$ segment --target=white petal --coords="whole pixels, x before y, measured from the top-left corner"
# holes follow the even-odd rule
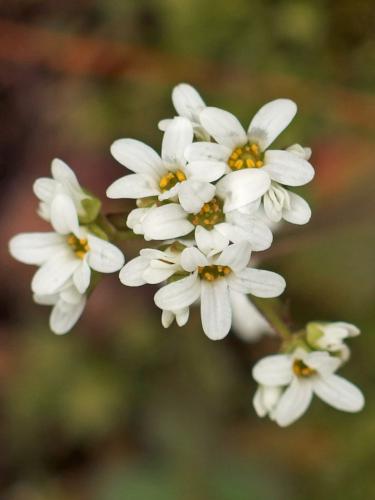
[[[68,250],[67,252],[54,255],[46,262],[42,265],[34,275],[31,285],[33,292],[39,295],[45,295],[52,294],[59,290],[72,276],[81,263],[80,259],[76,258],[73,253]]]
[[[140,141],[132,139],[118,139],[111,146],[111,153],[116,160],[130,170],[136,173],[141,173],[150,175],[156,178],[164,174],[165,172],[160,156],[150,147]]]
[[[250,259],[251,253],[251,248],[248,242],[244,241],[243,242],[229,245],[227,248],[225,248],[215,261],[215,264],[220,265],[228,266],[235,272],[241,272],[247,265]]]
[[[154,177],[144,174],[130,174],[132,175],[127,175],[117,180],[108,187],[106,193],[107,197],[114,199],[121,198],[127,198],[134,199],[157,195],[160,193],[160,189]]]
[[[253,378],[260,384],[270,386],[281,386],[289,384],[293,377],[292,370],[292,359],[290,355],[282,354],[278,354],[265,357],[257,362],[252,371]]]
[[[219,108],[211,107],[206,107],[200,114],[200,120],[203,126],[214,139],[219,143],[233,150],[238,146],[244,145],[247,141],[247,136],[242,126],[236,117],[232,114]]]
[[[51,306],[56,304],[60,297],[60,293],[56,293],[48,295],[43,295],[33,294],[33,300],[38,304],[43,305],[47,305]]]
[[[9,241],[9,251],[13,258],[27,264],[41,265],[58,252],[66,250],[66,238],[54,232],[50,232],[48,233],[22,233],[15,236]]]
[[[186,148],[185,155],[186,159],[190,162],[199,161],[221,161],[226,163],[233,149],[227,147],[220,144],[209,142],[195,142]]]
[[[203,100],[195,88],[190,85],[185,83],[178,84],[180,85],[175,86],[172,92],[172,101],[175,108],[178,114],[182,116],[187,118],[192,121],[196,121],[198,117],[201,110],[205,108],[205,104]]]
[[[163,309],[161,318],[162,326],[165,328],[169,328],[169,327],[173,322],[175,318],[175,314],[172,311],[164,310]]]
[[[269,189],[271,181],[269,176],[263,167],[262,169],[245,169],[230,173],[224,176],[216,185],[216,191],[218,196],[225,199],[224,210],[226,212],[240,208],[258,199]]]
[[[67,195],[63,194],[58,194],[52,199],[50,216],[51,220],[51,224],[56,231],[61,234],[66,234],[73,233],[79,238],[79,224],[77,211],[73,199]]]
[[[119,278],[121,282],[125,285],[130,286],[140,286],[146,283],[143,277],[143,273],[147,268],[149,264],[149,260],[141,256],[139,256],[129,261],[121,270],[119,274]]]
[[[181,259],[180,261],[181,265],[186,271],[191,272],[195,271],[199,267],[203,267],[208,265],[208,261],[206,256],[199,250],[195,247],[191,247],[184,249],[181,255]]]
[[[81,301],[75,304],[70,304],[61,300],[59,300],[52,310],[50,317],[50,327],[53,332],[57,334],[64,334],[68,332],[76,323],[80,317],[85,307],[86,303],[86,297],[83,295]]]
[[[172,123],[173,119],[163,119],[158,122],[158,129],[164,132],[171,123]]]
[[[185,171],[189,179],[193,178],[200,181],[211,182],[218,180],[219,178],[223,176],[226,170],[226,166],[225,162],[212,160],[208,161],[202,160],[204,161],[197,161],[190,162],[186,167]]]
[[[160,309],[175,310],[190,306],[193,303],[200,297],[200,281],[195,273],[187,277],[167,285],[162,288],[155,294],[154,299],[155,303]]]
[[[275,203],[275,201],[271,195],[272,193],[270,189],[264,196],[263,199],[263,205],[264,211],[267,217],[273,222],[279,222],[281,219],[283,214],[282,209],[282,205],[278,204],[280,203]]]
[[[150,262],[149,267],[143,272],[143,277],[147,283],[151,284],[155,284],[160,283],[166,280],[176,272],[178,268],[178,266],[174,264],[170,264],[166,262],[155,260]]]
[[[148,213],[154,208],[152,207],[150,208],[137,208],[132,210],[129,214],[126,221],[126,225],[131,229],[132,229],[135,234],[142,234],[144,233],[143,228],[143,221]]]
[[[70,304],[75,304],[79,303],[82,299],[82,294],[78,292],[77,288],[73,284],[69,284],[69,281],[61,290],[59,293],[61,299]]]
[[[91,272],[89,265],[87,263],[87,258],[84,258],[79,266],[74,273],[73,277],[73,281],[78,291],[82,294],[86,291],[89,286],[90,282]]]
[[[339,410],[350,412],[358,412],[364,407],[364,398],[362,392],[354,385],[345,379],[334,374],[326,378],[319,377],[314,380],[313,388],[316,395],[329,405]]]
[[[188,119],[181,117],[176,117],[167,128],[164,134],[162,145],[162,155],[163,161],[169,164],[181,166],[184,166],[186,162],[184,153],[187,146],[191,144],[193,140],[193,129],[191,124]]]
[[[64,185],[76,190],[81,190],[80,186],[76,176],[74,172],[66,163],[61,160],[56,158],[52,161],[51,166],[51,170],[53,178]]]
[[[254,269],[255,268],[246,268],[236,275],[229,275],[228,280],[231,288],[236,291],[243,293],[249,293],[258,297],[267,298],[279,296],[284,291],[286,284],[284,278],[278,274],[270,271]]]
[[[259,144],[262,150],[265,150],[288,125],[293,119],[297,111],[297,107],[295,103],[288,99],[277,99],[266,104],[256,113],[249,126],[248,133],[249,141]]]
[[[203,330],[209,339],[213,340],[219,340],[225,337],[229,332],[231,325],[231,308],[228,287],[225,279],[221,278],[211,282],[204,280],[201,281],[201,317]]]
[[[268,249],[272,242],[273,236],[271,230],[259,218],[253,217],[247,217],[247,222],[241,226],[229,223],[221,223],[216,225],[215,229],[234,243],[238,243],[242,241],[247,241],[250,245],[252,250],[258,251]]]
[[[282,213],[285,220],[291,223],[298,224],[305,224],[310,221],[311,215],[311,210],[307,202],[300,196],[292,192],[289,192],[290,208],[288,209],[283,209]]]
[[[56,190],[56,181],[52,179],[48,178],[38,178],[33,185],[33,190],[36,196],[42,201],[50,203]]]
[[[311,383],[309,380],[300,381],[296,376],[290,385],[283,394],[280,399],[273,416],[278,425],[284,427],[290,425],[304,414],[310,404],[313,393]]]
[[[281,396],[281,388],[279,387],[259,386],[254,396],[253,401],[253,405],[258,416],[263,417],[273,410]]]
[[[210,201],[213,197],[215,193],[215,187],[211,184],[207,182],[202,182],[197,180],[190,179],[180,184],[180,187],[178,195],[180,203],[185,211],[191,213],[195,213],[199,212],[204,203]]]
[[[88,235],[88,242],[90,249],[88,253],[88,263],[91,268],[99,272],[106,273],[111,273],[119,270],[124,264],[124,256],[120,249],[114,245],[102,239],[92,235]]]
[[[303,185],[311,181],[314,176],[314,170],[311,164],[305,160],[298,157],[286,151],[278,150],[270,150],[265,153],[265,166],[261,169],[269,174],[272,179],[285,185],[294,186],[298,186]]]
[[[324,377],[329,376],[338,369],[341,363],[340,358],[332,356],[327,352],[315,351],[316,352],[305,353],[302,359],[305,364],[310,367],[314,369],[318,372]]]
[[[274,333],[269,324],[259,312],[256,307],[252,304],[247,295],[230,290],[230,294],[232,309],[232,327],[236,334],[243,340],[249,342],[253,342],[259,339],[262,334],[270,334]]]
[[[187,214],[179,204],[171,203],[151,210],[146,216],[143,221],[143,229],[145,236],[149,239],[162,240],[184,236],[192,231],[194,227],[187,219]]]
[[[312,152],[311,148],[307,147],[304,147],[298,144],[293,144],[293,145],[285,149],[288,151],[306,160],[309,160],[311,156]]]
[[[188,322],[190,310],[189,311],[189,307],[185,307],[187,308],[183,308],[177,311],[175,311],[176,317],[176,321],[178,325],[178,326],[182,327],[183,326]]]
[[[195,230],[195,236],[196,242],[198,247],[204,254],[209,255],[215,254],[221,251],[228,246],[229,242],[228,238],[224,236],[218,231],[216,230],[216,226],[211,230],[207,230],[201,226],[197,226]]]

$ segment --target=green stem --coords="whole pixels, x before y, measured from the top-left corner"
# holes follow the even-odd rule
[[[279,336],[284,340],[290,340],[292,337],[292,332],[284,320],[280,311],[280,305],[274,301],[269,299],[264,299],[252,296],[251,300],[258,310]]]

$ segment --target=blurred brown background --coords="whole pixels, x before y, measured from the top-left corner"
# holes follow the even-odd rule
[[[190,500],[367,499],[375,497],[373,470],[375,458],[375,330],[374,305],[375,277],[374,194],[375,170],[373,144],[375,124],[375,12],[371,0],[349,1],[234,0],[211,3],[199,0],[0,0],[0,84],[1,244],[0,331],[0,498],[6,500],[154,500],[185,499]],[[164,330],[152,301],[153,288],[125,289],[114,276],[106,277],[94,294],[78,326],[65,337],[54,336],[48,329],[48,308],[33,305],[29,289],[33,269],[9,259],[6,241],[17,232],[48,229],[35,213],[36,201],[31,190],[34,178],[49,175],[51,158],[60,157],[75,169],[82,184],[103,198],[107,186],[124,171],[108,154],[113,139],[129,136],[159,147],[162,134],[155,128],[159,119],[173,115],[170,94],[173,85],[184,80],[198,87],[207,103],[234,111],[246,126],[259,105],[278,97],[290,97],[299,104],[299,115],[277,142],[282,148],[296,141],[312,147],[317,174],[310,187],[300,190],[313,205],[313,219],[305,228],[288,225],[264,257],[264,266],[280,271],[289,283],[285,294],[298,327],[313,319],[350,321],[360,326],[363,335],[352,342],[353,357],[342,373],[365,390],[368,405],[360,415],[341,414],[316,401],[304,418],[288,429],[278,429],[273,423],[257,419],[250,403],[255,386],[250,377],[253,362],[278,346],[268,339],[254,345],[244,343],[233,334],[218,344],[205,339],[195,310],[187,327]],[[142,242],[123,246],[127,259],[135,256]],[[122,210],[122,202],[106,201],[107,210]]]

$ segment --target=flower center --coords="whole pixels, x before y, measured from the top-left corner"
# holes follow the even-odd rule
[[[293,367],[292,367],[294,374],[298,376],[298,377],[302,377],[304,378],[309,377],[315,374],[316,370],[307,366],[302,360],[295,360],[293,363]]]
[[[214,197],[211,201],[204,204],[199,212],[195,214],[191,214],[189,217],[189,221],[195,226],[199,225],[204,227],[205,229],[209,230],[213,229],[214,225],[218,223],[223,222],[225,218],[222,208],[223,208],[223,203],[218,199]]]
[[[88,244],[88,240],[85,238],[78,238],[74,235],[70,234],[67,238],[67,242],[68,244],[72,249],[74,253],[78,258],[83,259],[86,254],[90,249],[89,245]]]
[[[161,178],[159,182],[159,186],[162,192],[168,191],[169,190],[174,187],[177,183],[182,182],[186,180],[186,177],[183,171],[179,170],[173,172],[170,171]]]
[[[246,168],[259,168],[263,167],[264,163],[263,158],[264,156],[260,149],[259,144],[251,143],[253,144],[248,144],[242,147],[238,147],[234,149],[228,160],[228,165],[233,171],[238,170]]]
[[[227,266],[217,265],[208,265],[210,266],[198,267],[198,273],[201,279],[202,279],[209,281],[213,281],[219,278],[226,276],[232,272],[231,268]]]

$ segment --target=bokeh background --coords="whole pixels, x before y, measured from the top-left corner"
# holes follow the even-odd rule
[[[375,499],[374,467],[375,457],[375,325],[374,310],[375,274],[374,197],[375,165],[373,145],[375,122],[375,12],[372,0],[279,0],[238,0],[210,2],[202,0],[0,0],[0,156],[1,174],[0,219],[2,236],[0,278],[0,498],[6,500],[192,500]],[[118,137],[135,137],[159,148],[161,135],[156,126],[159,119],[174,115],[169,92],[181,80],[197,86],[208,103],[234,111],[246,125],[261,103],[279,97],[290,97],[299,104],[299,115],[278,141],[280,148],[295,142],[312,146],[317,175],[312,185],[301,190],[313,206],[313,220],[305,227],[285,226],[271,251],[262,253],[263,265],[282,273],[287,279],[286,300],[297,327],[312,319],[351,321],[360,326],[363,335],[351,343],[353,359],[341,372],[364,390],[368,402],[364,411],[356,416],[339,413],[316,400],[305,417],[286,430],[256,417],[250,403],[256,386],[251,379],[251,365],[263,355],[277,349],[277,341],[267,338],[254,345],[242,341],[233,333],[225,340],[214,344],[203,335],[196,310],[187,327],[162,330],[158,311],[152,304],[153,288],[125,289],[114,276],[106,277],[96,290],[79,325],[65,337],[54,336],[48,329],[48,308],[33,305],[28,284],[34,270],[9,259],[7,241],[16,232],[48,229],[35,215],[36,202],[31,189],[34,178],[49,175],[50,159],[60,157],[75,169],[82,184],[104,198],[105,188],[124,171],[109,155],[109,144]],[[140,244],[132,241],[123,247],[128,259],[137,254]],[[105,202],[108,211],[124,210],[122,202]]]

